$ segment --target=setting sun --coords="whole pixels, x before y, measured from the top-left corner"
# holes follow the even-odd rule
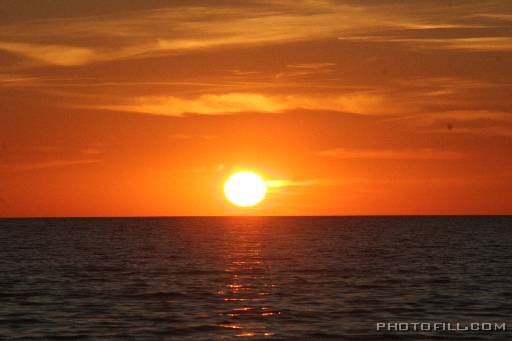
[[[235,205],[242,207],[250,207],[255,205],[265,198],[267,188],[265,182],[259,175],[251,171],[242,171],[231,175],[224,185],[224,192],[228,200]]]

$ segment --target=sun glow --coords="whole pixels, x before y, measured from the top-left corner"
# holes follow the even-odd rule
[[[264,199],[267,189],[265,181],[257,173],[250,171],[242,171],[231,175],[224,185],[224,192],[227,199],[232,203],[240,207],[250,207],[255,205]]]

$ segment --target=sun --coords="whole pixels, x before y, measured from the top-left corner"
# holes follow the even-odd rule
[[[263,178],[256,173],[251,171],[242,171],[235,173],[229,177],[224,186],[224,192],[227,199],[232,203],[240,207],[250,207],[256,205],[264,199],[267,191],[267,187]]]

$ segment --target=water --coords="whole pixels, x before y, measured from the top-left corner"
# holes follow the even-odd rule
[[[443,340],[460,338],[490,340],[512,340],[512,217],[320,217],[274,218],[227,218],[39,219],[0,219],[0,339],[48,339],[155,340],[228,340],[232,339],[299,340],[331,339],[336,340]],[[388,332],[376,330],[376,322],[507,322],[509,331],[454,332]]]

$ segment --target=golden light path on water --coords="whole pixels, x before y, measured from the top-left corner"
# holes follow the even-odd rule
[[[269,337],[275,335],[270,326],[270,320],[278,317],[280,312],[272,307],[273,296],[278,288],[268,276],[270,265],[265,262],[261,254],[261,242],[254,239],[255,234],[232,231],[231,236],[233,238],[230,252],[226,257],[227,265],[225,269],[227,281],[222,289],[218,292],[225,308],[221,313],[226,318],[223,323],[218,324],[219,327],[235,330],[235,336],[242,337],[265,336]]]

